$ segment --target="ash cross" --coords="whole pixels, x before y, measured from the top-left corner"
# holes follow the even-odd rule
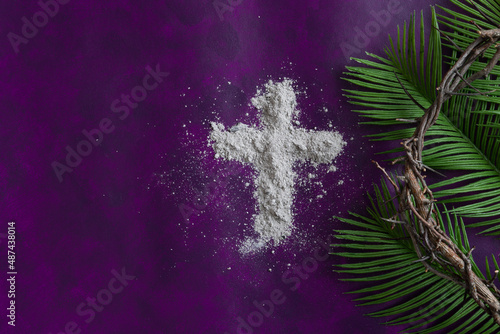
[[[228,160],[234,160],[247,164],[251,164],[257,173],[254,195],[258,204],[258,213],[255,218],[254,229],[260,237],[252,244],[261,246],[272,239],[276,245],[291,234],[293,229],[293,216],[292,211],[295,183],[297,175],[293,168],[296,161],[308,161],[314,164],[330,163],[339,155],[346,144],[339,132],[327,131],[313,131],[293,126],[300,123],[293,120],[298,114],[296,96],[289,79],[276,83],[270,82],[266,84],[266,90],[263,94],[252,99],[252,103],[259,111],[260,127],[253,127],[240,123],[225,131],[224,125],[212,122],[211,142],[217,157],[222,157]]]

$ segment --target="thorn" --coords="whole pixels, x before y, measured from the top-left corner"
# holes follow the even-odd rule
[[[429,256],[425,256],[417,260],[413,261],[412,262],[412,263],[421,262],[428,260],[430,258]],[[427,273],[427,268],[426,271]]]
[[[407,119],[397,118],[396,121],[404,122],[409,123],[416,123],[419,122],[415,119]]]
[[[397,223],[398,224],[405,224],[407,223],[403,221],[399,221],[392,219],[382,218],[380,218],[384,221],[392,223],[393,225]]]
[[[469,251],[467,254],[467,258],[469,258],[470,257],[472,252],[475,250],[475,246],[473,246]]]
[[[409,97],[412,102],[422,110],[425,112],[426,110],[419,102],[415,100],[411,94],[409,93],[396,73],[397,72],[393,72],[397,80],[407,96]]]
[[[498,277],[499,270],[495,270],[494,273],[493,277],[488,282],[487,281],[488,285],[494,284],[493,283]]]
[[[482,29],[475,21],[471,20],[472,21],[468,21],[471,23],[479,29],[480,30],[476,32],[479,34],[480,34],[482,30]]]

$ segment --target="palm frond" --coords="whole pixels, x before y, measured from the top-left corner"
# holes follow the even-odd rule
[[[441,50],[443,45],[452,49],[452,55],[446,58],[449,64],[453,64],[459,51],[446,39],[442,37],[437,29],[440,23],[454,29],[448,36],[458,47],[465,48],[477,35],[477,29],[473,24],[465,22],[473,17],[475,22],[481,26],[492,27],[472,5],[453,0],[451,1],[467,11],[471,16],[466,15],[444,8],[446,15],[438,15],[432,7],[431,31],[426,49],[424,30],[423,13],[420,17],[420,28],[417,34],[415,17],[398,32],[397,41],[390,40],[390,46],[386,51],[386,58],[370,54],[368,59],[354,59],[363,66],[348,67],[346,80],[362,88],[345,90],[350,102],[364,108],[356,111],[370,120],[365,124],[386,125],[402,124],[399,119],[418,119],[424,113],[415,102],[426,108],[432,103],[435,97],[435,89],[441,80],[444,57]],[[500,139],[500,125],[498,121],[500,114],[500,89],[487,95],[469,96],[457,95],[446,102],[436,123],[427,133],[422,163],[436,170],[458,170],[467,171],[465,175],[448,179],[432,185],[434,196],[444,203],[453,203],[454,207],[453,212],[465,217],[481,218],[481,222],[469,226],[483,227],[483,233],[500,234]],[[400,140],[411,136],[414,128],[405,128],[372,135],[373,140]],[[466,87],[464,93],[475,95],[476,91],[492,91],[499,81],[490,79],[476,80],[474,88]],[[493,19],[500,17],[500,5],[486,6],[493,1],[481,0],[480,10]],[[471,70],[477,70],[486,63],[479,63],[472,66]],[[500,75],[500,69],[493,69],[492,76]],[[384,153],[395,153],[402,149],[397,148]],[[416,43],[419,34],[419,50],[417,52]],[[493,52],[487,51],[485,57],[491,57]],[[483,7],[491,9],[483,11]]]
[[[343,257],[363,259],[359,262],[336,265],[336,271],[355,277],[341,279],[346,281],[371,283],[368,287],[348,293],[363,294],[355,300],[362,305],[382,304],[384,309],[368,314],[373,317],[392,317],[385,324],[392,325],[409,325],[404,333],[429,333],[445,328],[447,333],[492,333],[498,330],[498,326],[494,323],[493,319],[470,298],[464,301],[464,289],[459,285],[426,271],[401,226],[391,229],[391,224],[384,220],[396,215],[396,208],[391,198],[391,193],[383,180],[380,187],[375,186],[375,198],[370,197],[372,204],[368,216],[351,213],[354,219],[344,218],[337,219],[356,228],[351,230],[336,230],[336,238],[346,242],[331,245],[336,248],[342,248],[346,251],[331,253]],[[438,211],[437,218],[443,230],[447,230],[453,242],[465,253],[469,252],[470,248],[463,221],[450,213],[440,214]],[[472,269],[479,277],[484,278],[472,258]],[[490,265],[487,258],[487,278],[492,279]],[[498,270],[498,265],[493,255],[494,270]],[[433,264],[437,270],[444,270],[437,265]]]

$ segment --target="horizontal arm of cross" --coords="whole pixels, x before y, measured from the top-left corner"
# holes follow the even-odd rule
[[[235,132],[227,131],[220,127],[214,127],[210,137],[213,141],[213,146],[216,153],[230,160],[236,160],[241,162],[250,163],[254,161],[258,151],[255,144],[260,142],[262,135],[257,129],[251,128],[244,128]]]
[[[292,140],[294,145],[296,145],[300,152],[297,158],[303,161],[307,160],[316,163],[331,163],[341,152],[346,143],[342,140],[342,136],[338,132],[322,131],[310,131],[303,129],[296,129]]]

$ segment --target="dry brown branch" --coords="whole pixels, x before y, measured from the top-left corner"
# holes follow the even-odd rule
[[[456,62],[444,76],[441,83],[437,89],[437,95],[433,104],[428,108],[420,119],[413,135],[402,143],[406,154],[401,160],[405,163],[404,178],[404,187],[400,188],[392,180],[384,169],[377,164],[395,188],[399,203],[399,217],[392,217],[394,221],[404,222],[403,226],[409,235],[422,264],[428,270],[465,288],[467,292],[481,308],[491,315],[496,323],[500,326],[500,312],[499,289],[493,284],[493,280],[487,281],[477,276],[471,269],[470,252],[466,255],[455,245],[447,234],[440,227],[433,214],[433,206],[435,200],[424,179],[425,167],[422,162],[422,152],[424,144],[424,137],[428,129],[436,122],[444,102],[466,87],[471,87],[472,82],[489,74],[500,58],[500,47],[496,44],[500,37],[500,29],[478,31],[478,36],[463,52]],[[497,48],[492,58],[483,69],[466,77],[466,73],[477,58],[493,45]],[[445,272],[436,269],[432,262],[438,263]],[[415,219],[407,220],[408,214]]]

